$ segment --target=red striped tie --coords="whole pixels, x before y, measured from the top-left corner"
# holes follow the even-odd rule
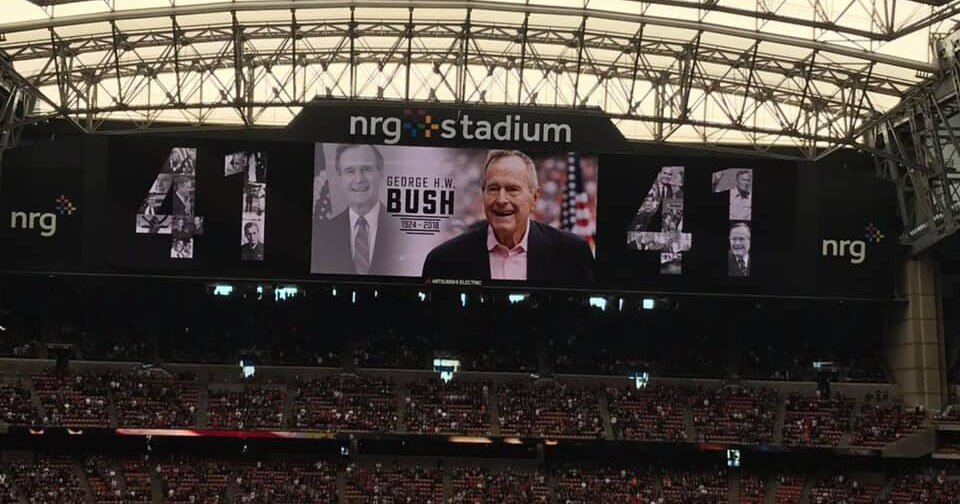
[[[362,215],[356,223],[357,230],[355,238],[354,249],[354,262],[357,274],[367,274],[370,267],[370,252],[368,224]]]

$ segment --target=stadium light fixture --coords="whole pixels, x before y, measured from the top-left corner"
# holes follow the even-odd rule
[[[727,466],[733,468],[739,468],[741,465],[741,454],[740,450],[736,449],[729,449],[726,451],[727,455]]]
[[[252,361],[246,360],[241,360],[240,365],[244,378],[250,378],[254,376],[256,371],[255,365]]]
[[[473,436],[449,436],[448,441],[452,443],[463,444],[492,444],[493,440],[487,437]]]
[[[512,304],[517,304],[522,302],[526,300],[528,295],[524,294],[509,294],[508,297],[508,301]]]
[[[595,296],[591,296],[589,299],[589,306],[592,307],[598,308],[602,311],[605,311],[608,303],[606,298]]]
[[[439,374],[441,381],[448,383],[452,380],[455,374],[460,370],[461,364],[458,359],[433,359],[433,368],[435,372]]]
[[[642,301],[642,308],[645,310],[653,310],[655,305],[655,300],[651,298],[644,298]]]
[[[634,383],[637,390],[644,389],[648,386],[649,382],[650,376],[648,372],[634,372],[627,375]]]
[[[298,295],[299,291],[298,287],[294,286],[288,286],[286,287],[281,287],[275,288],[274,293],[276,301],[283,301],[294,297]]]

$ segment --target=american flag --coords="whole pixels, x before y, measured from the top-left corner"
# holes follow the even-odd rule
[[[581,162],[581,156],[576,153],[569,153],[567,160],[567,169],[566,186],[563,197],[561,216],[561,224],[564,229],[584,238],[593,249],[595,245],[595,222],[592,217],[588,205],[589,199],[584,186]]]
[[[318,172],[315,176],[314,186],[315,190],[313,211],[314,215],[314,219],[326,220],[332,218],[332,204],[330,196],[329,180],[326,175],[326,170]]]
[[[331,218],[333,213],[333,208],[331,199],[328,172],[325,168],[323,169],[318,169],[314,172],[313,193],[313,220],[326,220]],[[317,143],[315,154],[315,167],[322,168],[326,166],[323,145]]]

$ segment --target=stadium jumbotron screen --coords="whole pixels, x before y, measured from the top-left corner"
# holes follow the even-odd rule
[[[18,166],[11,161],[3,188],[4,215],[13,216],[4,231],[24,246],[4,251],[6,269],[100,272],[262,279],[375,281],[464,287],[493,285],[657,292],[892,297],[897,232],[892,185],[854,172],[774,159],[721,157],[662,151],[612,154],[616,146],[596,138],[604,123],[538,118],[502,120],[489,116],[461,114],[461,121],[425,116],[421,123],[375,121],[386,131],[348,127],[350,115],[324,111],[322,127],[307,113],[279,137],[260,132],[232,138],[115,137],[82,139],[106,145],[102,157],[84,158],[84,182],[56,183],[70,171]],[[52,192],[73,192],[72,201],[82,203],[77,216],[58,216],[63,237],[38,235],[37,225],[53,222],[43,204],[66,195]],[[76,163],[66,149],[49,154],[68,166]],[[472,129],[453,128],[469,117]],[[85,245],[78,254],[77,235]]]

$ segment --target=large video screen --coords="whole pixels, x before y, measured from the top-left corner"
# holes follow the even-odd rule
[[[681,275],[683,253],[691,250],[693,242],[693,233],[683,231],[684,215],[684,186],[685,166],[663,166],[640,203],[636,213],[627,230],[626,237],[627,248],[632,250],[660,252],[660,274]],[[753,190],[753,170],[748,168],[728,168],[711,173],[711,187],[713,193],[729,194],[728,216],[729,222],[729,248],[727,252],[728,265],[727,274],[734,277],[750,277],[750,250]],[[659,215],[659,222],[654,221]]]
[[[13,271],[71,272],[276,281],[552,288],[692,294],[893,297],[898,233],[894,185],[866,174],[821,163],[676,152],[659,147],[648,154],[581,151],[560,146],[475,144],[388,145],[347,141],[264,140],[252,138],[193,138],[158,136],[69,138],[7,153],[0,188],[0,238],[17,245],[0,250],[0,268]]]
[[[604,246],[601,250],[601,275],[616,286],[642,285],[649,290],[672,291],[680,288],[693,292],[707,292],[719,289],[728,292],[748,292],[802,284],[813,277],[794,276],[794,272],[816,262],[816,257],[797,246],[806,239],[799,234],[798,215],[817,202],[804,202],[797,189],[797,170],[794,164],[774,161],[715,158],[703,158],[610,156],[605,158],[605,163],[632,168],[605,172],[603,182],[606,199],[599,228]],[[792,261],[798,264],[793,268],[786,266]]]
[[[312,216],[311,273],[320,274],[422,277],[433,283],[455,282],[526,281],[537,284],[594,285],[596,281],[593,262],[597,219],[598,158],[574,153],[528,154],[518,150],[500,150],[344,144],[317,144],[315,153]]]

